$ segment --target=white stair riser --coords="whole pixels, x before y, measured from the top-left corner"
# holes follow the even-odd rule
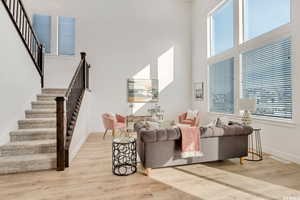
[[[56,128],[56,121],[52,121],[38,122],[29,122],[19,121],[19,129],[27,129],[44,128]]]
[[[25,115],[27,119],[40,118],[54,118],[56,117],[56,113],[34,113],[26,112]]]
[[[10,138],[11,142],[29,141],[36,140],[41,140],[56,139],[56,133],[34,133],[30,134],[25,134],[11,135]]]
[[[63,95],[64,96],[67,90],[65,89],[42,89],[42,94],[54,94]]]
[[[37,97],[37,101],[51,101],[55,102],[55,100],[56,96],[42,96],[38,95]],[[57,96],[59,96],[58,94]]]
[[[56,167],[56,159],[51,159],[53,160],[35,160],[31,161],[15,162],[4,163],[0,163],[0,174],[8,174],[25,172],[38,171],[53,169],[57,168]]]
[[[28,155],[44,153],[52,153],[56,152],[56,145],[51,145],[47,144],[48,145],[25,146],[6,146],[1,148],[0,151],[0,156],[13,156]]]
[[[32,109],[56,109],[56,104],[32,104]]]

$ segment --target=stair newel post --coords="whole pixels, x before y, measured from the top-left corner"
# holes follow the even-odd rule
[[[56,121],[57,127],[56,133],[57,131],[57,171],[64,171],[65,169],[65,145],[66,126],[65,111],[65,97],[56,97],[56,113],[57,117]]]
[[[81,56],[83,68],[83,83],[84,85],[83,84],[84,87],[82,88],[86,89],[87,87],[87,71],[86,58],[86,54],[85,52],[81,52]]]

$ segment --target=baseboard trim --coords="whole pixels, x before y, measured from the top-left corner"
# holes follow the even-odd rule
[[[263,150],[264,152],[275,156],[286,160],[289,161],[299,164],[300,164],[300,157],[297,156],[289,153],[283,152],[277,150],[267,146],[263,146]]]

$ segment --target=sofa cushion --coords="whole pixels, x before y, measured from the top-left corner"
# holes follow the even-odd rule
[[[141,132],[141,140],[144,142],[151,142],[166,141],[170,141],[179,139],[181,135],[180,130],[177,128],[174,128],[170,129],[162,129],[150,130],[142,129]]]
[[[253,128],[249,126],[243,126],[238,124],[235,124],[231,125],[222,125],[222,127],[211,126],[209,127],[200,127],[201,135],[202,138],[217,137],[236,136],[250,135],[253,131]]]

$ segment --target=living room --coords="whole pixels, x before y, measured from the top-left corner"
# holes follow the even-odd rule
[[[300,171],[299,128],[300,112],[297,106],[300,99],[299,69],[300,35],[299,0],[293,0],[92,0],[85,2],[78,0],[53,0],[49,1],[23,0],[24,6],[36,32],[46,45],[44,76],[44,88],[67,88],[78,68],[78,63],[88,62],[90,82],[83,97],[72,140],[69,167],[60,172],[54,170],[4,175],[0,177],[0,195],[8,199],[115,199],[119,198],[130,199],[300,199]],[[29,105],[22,103],[17,107],[8,100],[19,96],[11,96],[6,86],[15,84],[3,78],[0,87],[8,96],[1,108],[0,146],[9,143],[9,133],[18,127],[13,123],[22,118]],[[112,148],[121,148],[113,142],[134,144],[133,166],[117,172],[127,176],[116,176],[112,170],[115,166]],[[183,152],[183,134],[187,128],[202,136],[192,141],[200,147],[191,156],[177,158],[178,148]],[[71,39],[74,53],[61,54],[61,18],[69,18],[66,31],[72,30]],[[30,103],[41,88],[34,88],[24,100]],[[104,114],[111,118],[112,122],[104,123]],[[9,45],[4,36],[0,42]],[[7,65],[11,62],[7,55]],[[21,187],[14,187],[17,182]],[[33,191],[43,195],[37,196]],[[7,74],[3,68],[2,74]]]

